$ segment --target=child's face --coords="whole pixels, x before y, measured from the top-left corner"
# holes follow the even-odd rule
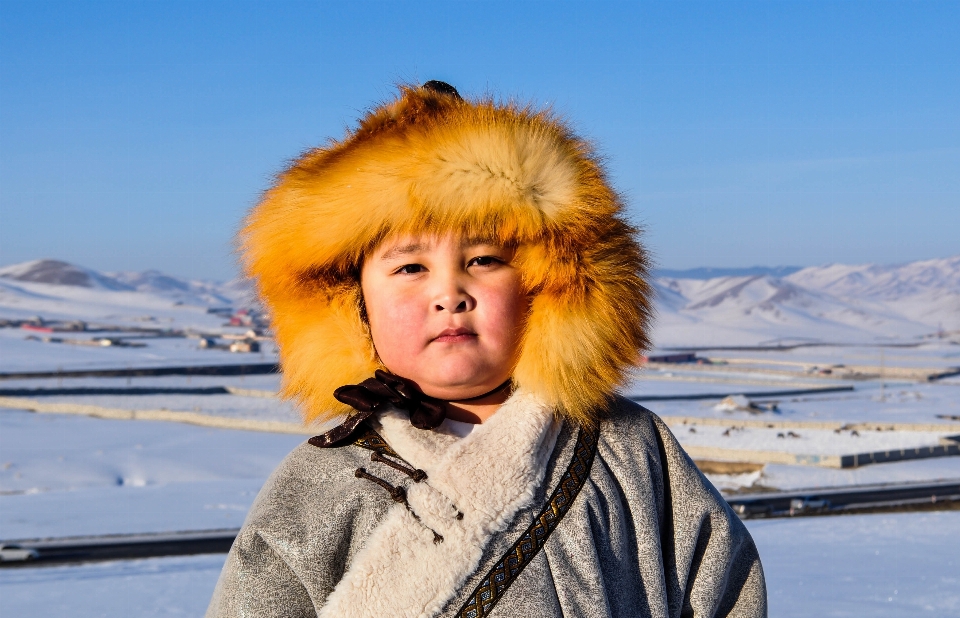
[[[527,304],[519,272],[512,263],[514,251],[509,248],[448,234],[440,237],[426,236],[401,237],[384,242],[365,259],[361,273],[361,285],[372,336],[379,357],[389,371],[416,382],[425,394],[442,399],[456,400],[473,397],[494,389],[510,377],[517,358]]]

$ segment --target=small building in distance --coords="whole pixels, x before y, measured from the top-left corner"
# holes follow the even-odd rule
[[[200,336],[198,346],[200,349],[211,350],[230,350],[230,345],[226,343],[220,343],[218,336]]]
[[[230,316],[226,326],[243,327],[248,327],[256,329],[264,329],[269,327],[269,320],[267,315],[255,309],[240,309]]]
[[[70,320],[66,321],[58,320],[45,320],[40,316],[36,316],[30,319],[20,322],[20,328],[24,330],[47,333],[60,332],[79,332],[88,330],[87,323],[81,320]]]
[[[255,353],[260,352],[260,343],[254,340],[246,339],[235,341],[229,345],[229,351],[235,353]]]

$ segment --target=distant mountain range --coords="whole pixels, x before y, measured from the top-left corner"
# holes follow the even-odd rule
[[[740,345],[794,341],[867,342],[910,341],[942,331],[960,332],[960,255],[893,266],[836,264],[799,269],[782,276],[762,272],[710,278],[661,276],[656,279],[658,319],[655,336],[658,345]]]
[[[699,269],[659,272],[653,282],[656,293],[657,319],[653,335],[657,347],[727,345],[750,345],[807,341],[851,343],[907,342],[943,331],[960,334],[960,255],[893,266],[837,264],[805,268],[790,267],[737,269]],[[254,303],[249,283],[240,279],[225,283],[181,279],[155,271],[106,273],[55,260],[39,260],[0,268],[0,317],[53,311],[66,315],[70,310],[88,316],[106,311],[129,305],[142,310],[153,306],[240,307]]]
[[[778,277],[784,277],[802,270],[802,267],[792,266],[765,267],[760,266],[741,268],[724,268],[702,267],[682,270],[656,269],[653,274],[657,278],[690,279],[698,279],[702,280],[723,277],[733,277],[763,275]]]
[[[249,283],[241,279],[236,279],[226,283],[221,283],[199,280],[188,280],[166,275],[158,271],[102,273],[91,269],[57,260],[41,259],[0,268],[0,278],[27,283],[36,283],[54,286],[69,286],[118,292],[138,292],[167,298],[185,304],[204,306],[229,306],[237,304],[248,304],[253,300]]]

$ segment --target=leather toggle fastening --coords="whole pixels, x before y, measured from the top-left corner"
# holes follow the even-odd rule
[[[313,445],[322,448],[340,446],[350,441],[361,424],[381,409],[391,406],[407,411],[410,415],[410,421],[413,426],[425,430],[434,429],[440,425],[446,416],[444,402],[424,395],[413,382],[382,370],[376,370],[374,378],[369,378],[359,384],[341,386],[334,391],[334,396],[337,400],[354,408],[358,413],[351,416],[342,424],[322,435],[313,437],[308,441]]]
[[[427,475],[423,470],[407,467],[401,464],[388,459],[378,452],[373,452],[371,455],[371,461],[384,464],[409,476],[415,483],[419,483],[428,478]]]
[[[372,482],[382,487],[389,492],[394,501],[405,504],[407,503],[406,492],[404,488],[400,486],[396,486],[392,485],[386,481],[368,473],[365,468],[360,467],[356,469],[355,474],[356,478],[363,478]]]

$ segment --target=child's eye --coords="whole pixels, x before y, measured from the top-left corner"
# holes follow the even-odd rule
[[[423,265],[417,264],[409,264],[401,267],[394,272],[397,274],[414,274],[419,273],[424,271],[425,269]]]
[[[501,260],[493,256],[479,256],[472,259],[468,264],[468,266],[489,266],[503,262]]]

